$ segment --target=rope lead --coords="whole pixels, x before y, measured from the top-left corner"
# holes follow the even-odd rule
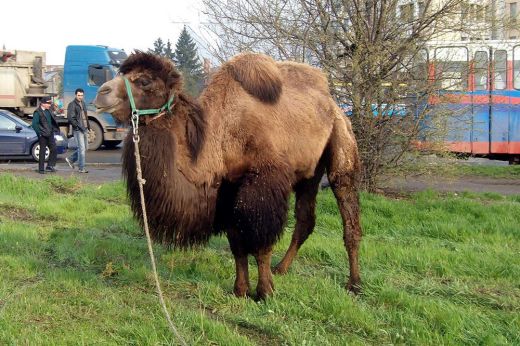
[[[150,257],[153,273],[157,291],[164,314],[171,330],[182,346],[188,346],[174,325],[167,308],[164,299],[157,271],[155,257],[153,250],[151,237],[149,230],[144,195],[144,189],[143,187],[146,181],[142,176],[141,163],[138,144],[140,139],[138,132],[138,112],[133,111],[132,115],[133,139],[135,152],[137,180],[139,187],[143,219],[143,223],[148,245],[148,250]]]

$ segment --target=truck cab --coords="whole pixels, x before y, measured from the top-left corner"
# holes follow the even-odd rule
[[[92,103],[100,86],[107,81],[115,77],[122,62],[127,58],[127,54],[123,50],[100,45],[91,46],[85,45],[69,45],[66,49],[63,77],[63,105],[66,110],[69,103],[73,101],[75,97],[75,90],[79,88],[84,89],[84,101],[87,106],[87,110],[91,132],[89,135],[89,150],[97,150],[102,144],[106,147],[114,147],[121,143],[127,132],[127,128],[120,124],[117,124],[113,117],[107,113],[96,113],[95,107]]]

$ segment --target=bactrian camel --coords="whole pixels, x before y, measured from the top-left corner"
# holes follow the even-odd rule
[[[288,251],[273,271],[282,274],[286,273],[298,250],[312,232],[315,225],[315,205],[321,177],[326,172],[343,220],[343,239],[349,257],[350,274],[346,288],[355,293],[360,289],[358,252],[361,235],[358,184],[360,167],[357,146],[350,122],[331,97],[326,78],[321,71],[305,64],[290,62],[276,62],[266,55],[249,53],[238,55],[222,65],[211,77],[200,97],[195,101],[182,90],[182,78],[172,62],[154,55],[136,51],[120,66],[120,74],[99,89],[95,104],[99,112],[109,112],[119,121],[129,123],[132,111],[129,95],[125,86],[126,78],[137,109],[163,109],[160,113],[141,116],[139,122],[140,150],[142,157],[145,201],[150,228],[154,240],[180,247],[187,247],[206,243],[210,236],[225,233],[237,266],[234,293],[238,296],[249,295],[248,255],[254,255],[258,268],[257,297],[261,299],[273,293],[271,258],[273,247],[282,234],[287,217],[289,194],[294,190],[296,225]],[[142,215],[132,137],[130,133],[123,146],[123,171],[133,212],[142,223]]]

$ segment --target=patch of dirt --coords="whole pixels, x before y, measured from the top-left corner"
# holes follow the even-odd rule
[[[520,195],[520,180],[514,179],[502,179],[486,177],[476,177],[467,176],[455,178],[435,177],[396,177],[388,179],[385,189],[385,194],[403,194],[430,189],[441,192],[459,192],[494,193],[505,195]]]
[[[32,221],[37,217],[32,213],[28,209],[13,205],[9,204],[0,203],[0,218],[5,218],[14,221]]]
[[[76,181],[75,183],[70,183],[64,184],[60,180],[60,182],[52,180],[51,179],[50,184],[55,192],[62,194],[73,194],[78,191],[81,187],[82,185],[80,181]]]

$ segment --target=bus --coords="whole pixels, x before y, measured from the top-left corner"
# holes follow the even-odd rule
[[[450,152],[500,159],[507,159],[511,163],[520,163],[520,40],[490,40],[488,41],[454,42],[433,42],[424,53],[427,61],[429,81],[435,83],[436,94],[428,99],[433,112],[449,111],[444,142]]]

